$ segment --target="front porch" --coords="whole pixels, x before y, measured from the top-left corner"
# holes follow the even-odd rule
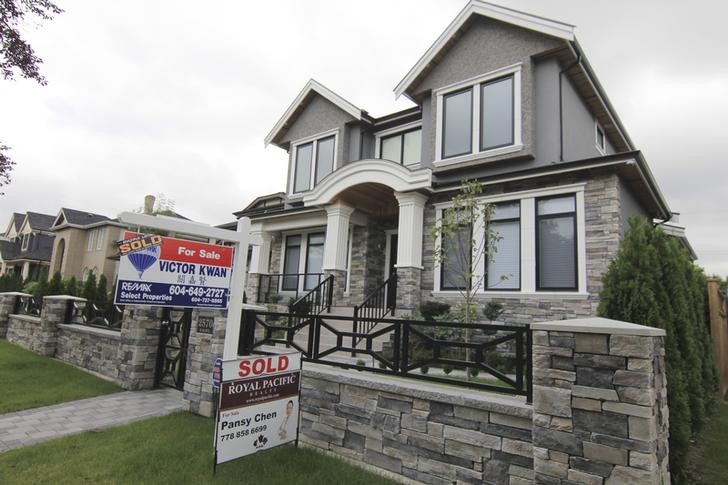
[[[260,244],[251,248],[247,294],[248,302],[289,304],[305,295],[328,277],[333,276],[332,305],[340,310],[360,305],[395,274],[399,282],[396,293],[390,290],[387,295],[388,304],[394,299],[398,309],[412,310],[420,304],[424,214],[430,183],[430,170],[424,169],[413,171],[388,161],[372,160],[357,162],[330,175],[313,190],[302,195],[288,196],[292,200],[299,200],[299,208],[253,219],[251,233]]]

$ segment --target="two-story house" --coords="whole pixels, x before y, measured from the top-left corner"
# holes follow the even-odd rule
[[[13,273],[21,277],[25,280],[31,280],[36,281],[46,276],[50,262],[54,237],[51,228],[53,221],[53,216],[35,212],[13,213],[0,242],[0,274]]]
[[[334,306],[356,306],[379,285],[397,273],[397,308],[416,309],[424,300],[458,301],[462,261],[451,259],[440,265],[432,255],[436,244],[429,232],[466,179],[478,179],[485,187],[484,200],[497,206],[490,225],[501,235],[494,260],[472,268],[473,274],[486,276],[477,291],[478,299],[502,301],[506,320],[515,323],[595,315],[603,276],[632,214],[667,222],[672,214],[644,158],[627,133],[575,37],[574,26],[475,0],[471,0],[395,87],[395,95],[408,97],[416,106],[377,119],[318,82],[310,80],[265,138],[265,142],[287,151],[289,167],[284,192],[261,196],[235,215],[251,217],[253,235],[262,243],[252,249],[247,292],[249,300],[264,299],[273,292],[288,296],[300,295],[314,287],[324,275],[334,275]]]

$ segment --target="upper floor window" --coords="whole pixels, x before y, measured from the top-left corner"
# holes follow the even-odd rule
[[[87,251],[91,251],[98,250],[102,249],[104,241],[105,235],[105,228],[97,228],[90,231],[88,235],[87,246]]]
[[[605,135],[603,130],[598,123],[595,123],[595,142],[596,146],[600,153],[606,154],[606,140]]]
[[[521,144],[520,112],[520,64],[449,86],[436,91],[438,116],[437,137],[437,161],[443,161],[471,155],[484,154],[494,155],[519,149]]]
[[[23,235],[21,246],[21,250],[24,251],[28,249],[30,237],[30,233],[27,233]]]
[[[294,145],[293,162],[293,182],[292,180],[293,193],[298,193],[310,190],[324,178],[334,170],[335,163],[336,143],[336,136],[335,134]]]
[[[408,165],[419,163],[421,160],[421,128],[416,128],[410,130],[384,135],[379,138],[379,154],[378,158],[394,161],[401,164]]]

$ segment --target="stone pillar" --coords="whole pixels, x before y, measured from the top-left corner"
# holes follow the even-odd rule
[[[154,385],[155,370],[161,330],[161,309],[156,307],[127,305],[125,309],[121,330],[121,341],[119,349],[119,380],[123,388],[128,390],[151,389]]]
[[[259,274],[267,274],[269,271],[269,264],[272,234],[262,231],[251,231],[251,240],[261,241],[261,245],[252,245],[251,260],[247,278],[245,291],[248,303],[253,303],[257,302],[259,279]]]
[[[418,192],[394,193],[399,203],[397,262],[396,263],[398,279],[397,290],[397,308],[413,310],[419,306],[421,298],[421,281],[424,219],[424,207],[428,197]]]
[[[350,217],[354,210],[353,208],[341,202],[337,202],[326,206],[327,218],[327,225],[322,268],[326,276],[334,274],[334,292],[333,301],[335,305],[342,300],[346,284],[347,254]]]
[[[43,355],[51,356],[55,355],[56,351],[58,335],[58,324],[62,324],[67,323],[68,308],[74,300],[80,303],[85,303],[86,299],[71,296],[61,295],[44,297],[40,317],[40,331],[38,335],[35,339],[35,343],[38,347],[32,350]]]
[[[214,397],[212,387],[212,371],[216,358],[222,358],[225,335],[227,311],[202,311],[194,310],[192,316],[192,321],[189,339],[186,371],[184,389],[184,398],[189,404],[189,411],[203,416],[210,417],[214,415]],[[213,319],[213,326],[212,333],[198,332],[198,322],[200,317]]]
[[[600,318],[587,319],[532,324],[533,336],[533,432],[535,483],[563,485],[574,483],[601,485],[619,485],[627,483],[652,484],[670,484],[668,465],[668,416],[666,382],[664,363],[664,330]]]
[[[32,296],[28,294],[17,292],[5,292],[0,294],[0,338],[6,338],[8,325],[8,317],[13,311],[16,303],[19,296]]]

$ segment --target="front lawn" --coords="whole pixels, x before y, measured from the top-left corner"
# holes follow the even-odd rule
[[[704,485],[712,485],[726,483],[728,475],[728,438],[728,403],[719,399],[715,406],[715,411],[706,424],[700,437],[691,449],[688,462],[689,470],[689,482]]]
[[[0,340],[0,414],[118,392],[120,388],[115,384],[97,377],[57,360],[39,355],[4,340]]]
[[[310,449],[287,445],[220,465],[214,476],[212,469],[213,420],[186,413],[176,413],[98,432],[90,432],[14,450],[0,454],[0,483],[99,484],[197,484],[205,483],[226,484],[339,484],[354,485],[394,483],[337,459]]]

